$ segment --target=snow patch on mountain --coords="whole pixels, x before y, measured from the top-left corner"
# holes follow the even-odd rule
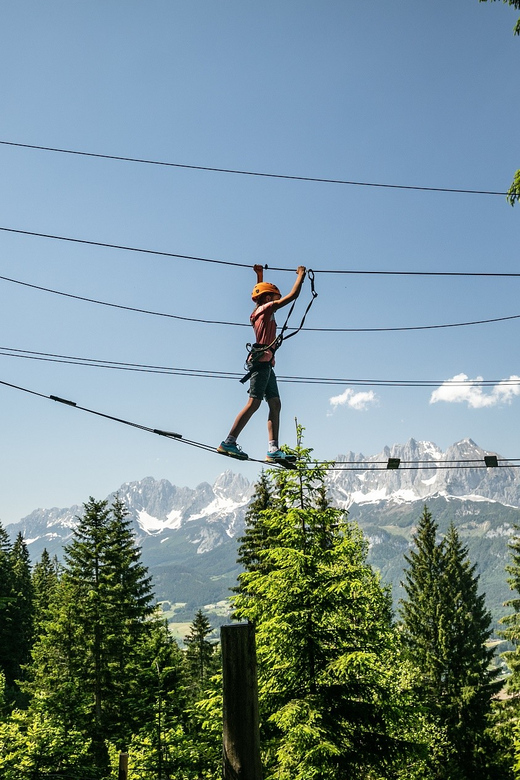
[[[336,457],[336,464],[343,467],[329,473],[328,482],[330,496],[337,505],[346,508],[353,504],[360,504],[388,500],[398,502],[409,502],[430,497],[434,494],[460,498],[474,496],[481,500],[493,500],[509,506],[520,507],[520,474],[499,456],[500,468],[485,468],[484,455],[498,454],[481,449],[472,439],[466,438],[452,445],[444,452],[434,443],[411,439],[404,444],[396,444],[385,448],[376,455],[366,457],[361,454],[351,452]],[[390,458],[400,458],[401,466],[414,464],[412,468],[384,469]],[[360,463],[367,465],[367,470],[360,473],[354,470],[354,463],[358,468]],[[472,463],[476,468],[467,468]]]
[[[490,538],[494,538],[503,536],[507,537],[511,536],[515,533],[515,529],[511,526],[507,524],[504,524],[495,529],[490,530],[485,533],[485,537]]]
[[[211,503],[202,509],[199,513],[191,515],[185,519],[188,522],[204,518],[208,518],[209,522],[215,521],[221,516],[229,514],[241,506],[243,502],[238,502],[223,496],[217,496]]]
[[[167,529],[174,530],[180,527],[182,520],[182,515],[180,511],[176,510],[172,510],[166,517],[166,519],[162,520],[152,516],[144,510],[139,510],[137,513],[137,521],[141,530],[150,535],[157,535]]]

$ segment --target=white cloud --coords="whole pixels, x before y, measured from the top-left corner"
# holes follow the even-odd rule
[[[482,408],[494,406],[501,404],[511,403],[513,397],[520,396],[520,377],[512,374],[508,380],[502,380],[493,386],[483,387],[478,385],[483,381],[482,377],[470,380],[467,375],[461,373],[448,380],[433,392],[430,398],[430,404],[439,402],[454,403],[467,403],[470,408]],[[519,384],[508,384],[515,381]]]
[[[334,410],[339,406],[347,406],[353,409],[360,411],[367,409],[369,406],[377,403],[377,397],[373,391],[354,392],[352,389],[347,389],[340,395],[332,397],[329,401]]]

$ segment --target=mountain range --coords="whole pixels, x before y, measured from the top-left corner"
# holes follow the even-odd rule
[[[383,579],[392,586],[394,601],[398,603],[405,554],[411,543],[415,527],[425,504],[431,510],[442,534],[454,522],[480,575],[481,590],[485,591],[488,605],[497,621],[504,613],[502,603],[510,596],[505,569],[509,558],[508,541],[520,520],[520,470],[505,462],[498,468],[484,467],[484,456],[494,454],[483,450],[470,439],[465,439],[442,451],[433,443],[410,439],[406,444],[389,446],[374,456],[352,453],[337,456],[327,482],[329,496],[333,505],[348,510],[350,519],[359,523],[369,540],[369,561],[381,571]],[[205,481],[192,489],[149,477],[123,485],[108,497],[109,502],[117,494],[129,510],[137,542],[142,548],[143,562],[150,568],[157,597],[174,623],[184,624],[190,621],[198,607],[204,608],[215,626],[227,616],[226,600],[239,572],[236,562],[237,540],[244,528],[245,515],[255,487],[239,474],[227,470],[211,485]],[[32,561],[36,562],[44,548],[60,557],[63,547],[69,540],[82,510],[81,505],[68,508],[37,509],[19,522],[5,527],[12,538],[21,531],[29,547]],[[388,459],[400,459],[399,468],[387,469]]]

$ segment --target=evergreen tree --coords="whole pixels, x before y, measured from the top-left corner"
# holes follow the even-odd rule
[[[106,502],[90,499],[66,550],[64,570],[54,593],[43,630],[33,650],[32,681],[26,689],[33,694],[33,710],[47,713],[63,730],[82,733],[90,742],[91,761],[101,778],[108,772],[108,740],[121,750],[148,719],[153,721],[157,700],[157,665],[165,684],[173,685],[174,670],[181,662],[180,654],[173,644],[164,622],[156,617],[149,575],[140,560],[140,550],[136,547],[127,514],[119,499],[110,508]]]
[[[189,764],[184,750],[190,728],[189,705],[189,681],[185,668],[183,654],[168,629],[165,621],[153,621],[139,652],[140,666],[129,671],[142,698],[140,713],[136,709],[136,715],[140,716],[139,728],[135,728],[131,743],[132,764],[142,772],[149,771],[151,778],[184,777],[176,773]],[[183,754],[182,760],[179,751]]]
[[[446,586],[444,590],[446,622],[445,637],[446,655],[449,660],[450,673],[445,679],[445,714],[449,737],[456,750],[455,764],[461,771],[462,777],[487,776],[494,777],[496,770],[493,754],[494,747],[487,734],[493,697],[501,687],[501,682],[497,679],[500,673],[494,662],[494,650],[488,643],[492,633],[491,627],[492,617],[485,604],[485,594],[478,594],[479,580],[475,565],[469,561],[467,547],[462,544],[455,528],[452,523],[445,540],[444,559],[444,579]]]
[[[488,737],[492,700],[500,685],[497,680],[498,670],[492,667],[493,650],[486,645],[491,635],[491,616],[485,606],[484,596],[478,594],[479,578],[452,523],[444,541],[436,542],[437,526],[426,506],[415,534],[415,547],[406,558],[408,564],[404,585],[407,598],[401,602],[403,637],[418,670],[420,695],[433,719],[445,732],[447,743],[444,758],[433,767],[432,776],[449,780],[472,778],[492,778],[496,770],[493,757],[493,747]]]
[[[6,695],[5,674],[0,670],[0,723],[7,714],[6,699]]]
[[[18,681],[24,678],[23,666],[30,660],[30,652],[33,640],[33,592],[31,580],[29,552],[22,536],[20,533],[12,546],[5,531],[0,525],[0,597],[3,601],[0,605],[0,670],[5,673],[7,702],[11,705],[23,705],[24,699],[20,692]]]
[[[34,597],[34,612],[35,630],[38,635],[48,616],[48,612],[58,585],[59,575],[59,566],[57,558],[51,558],[46,548],[44,548],[40,560],[35,565],[32,572],[32,582]]]
[[[501,624],[506,627],[500,632],[502,637],[513,645],[515,649],[502,653],[510,672],[507,682],[507,688],[510,693],[517,696],[520,692],[520,525],[515,525],[515,534],[509,539],[509,548],[511,559],[510,563],[506,566],[506,570],[509,575],[508,580],[509,588],[517,594],[503,605],[513,611],[502,619]]]
[[[0,672],[5,678],[7,674],[11,674],[11,681],[14,681],[15,675],[12,670],[12,659],[10,647],[11,617],[9,610],[9,606],[12,600],[11,587],[12,562],[11,559],[11,545],[9,537],[2,525],[0,523]]]
[[[187,647],[186,658],[191,676],[197,688],[200,688],[204,683],[215,671],[215,645],[206,638],[212,633],[213,629],[206,615],[199,608],[190,627],[189,633],[184,638],[184,642]]]
[[[395,770],[407,749],[404,710],[400,705],[396,671],[391,668],[395,660],[390,595],[366,561],[367,543],[357,526],[347,522],[345,513],[329,506],[324,489],[325,467],[311,464],[310,451],[297,446],[298,467],[293,471],[277,470],[269,473],[275,499],[268,507],[250,516],[257,529],[261,523],[264,548],[259,547],[239,579],[238,595],[234,597],[235,616],[254,622],[256,629],[260,703],[263,717],[264,761],[269,775],[284,780],[372,777],[372,772]]]
[[[500,620],[503,628],[499,633],[513,648],[501,654],[506,663],[509,671],[506,683],[507,696],[496,706],[496,730],[502,738],[503,750],[507,755],[507,767],[515,766],[515,778],[520,776],[520,733],[518,728],[520,681],[520,525],[516,525],[514,535],[509,539],[510,562],[506,567],[509,587],[516,594],[503,605],[512,611]]]
[[[158,710],[154,721],[148,721],[139,733],[135,735],[130,746],[131,770],[135,769],[143,780],[156,780],[160,777],[170,780],[220,780],[222,776],[222,687],[221,674],[216,674],[207,681],[203,695],[184,703],[184,709],[181,715],[168,709],[168,699],[164,699],[162,710]]]
[[[11,564],[11,596],[12,600],[8,606],[7,611],[11,622],[10,629],[10,649],[12,656],[11,679],[7,673],[8,682],[16,681],[16,689],[25,676],[24,666],[29,662],[34,636],[34,597],[28,548],[20,532],[14,543],[10,554]],[[17,695],[17,702],[21,703],[20,697]]]
[[[77,778],[83,780],[97,780],[99,775],[92,766],[90,751],[90,741],[78,731],[71,730],[66,733],[44,713],[31,713],[16,710],[5,723],[0,723],[0,777],[4,780],[39,780],[61,778]]]
[[[262,521],[263,517],[262,513],[271,507],[275,501],[269,479],[263,470],[259,480],[255,486],[255,493],[248,507],[245,518],[245,534],[238,539],[238,553],[237,562],[249,571],[257,570],[263,563],[259,554],[266,546],[268,542],[267,536],[268,532],[267,526]]]
[[[404,639],[411,651],[417,666],[421,671],[421,682],[422,696],[433,706],[443,679],[444,669],[439,626],[441,575],[442,577],[442,550],[436,540],[437,526],[426,506],[425,506],[414,536],[414,547],[404,556],[407,565],[403,586],[406,593],[406,599],[401,600],[400,605]]]

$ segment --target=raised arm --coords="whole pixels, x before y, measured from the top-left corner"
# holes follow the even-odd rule
[[[274,303],[275,309],[280,308],[290,303],[298,297],[300,293],[303,282],[305,278],[306,272],[306,268],[303,266],[299,266],[296,272],[297,274],[297,278],[290,293],[284,296]]]
[[[258,264],[255,264],[253,268],[256,273],[257,277],[257,284],[263,282],[263,266]]]

